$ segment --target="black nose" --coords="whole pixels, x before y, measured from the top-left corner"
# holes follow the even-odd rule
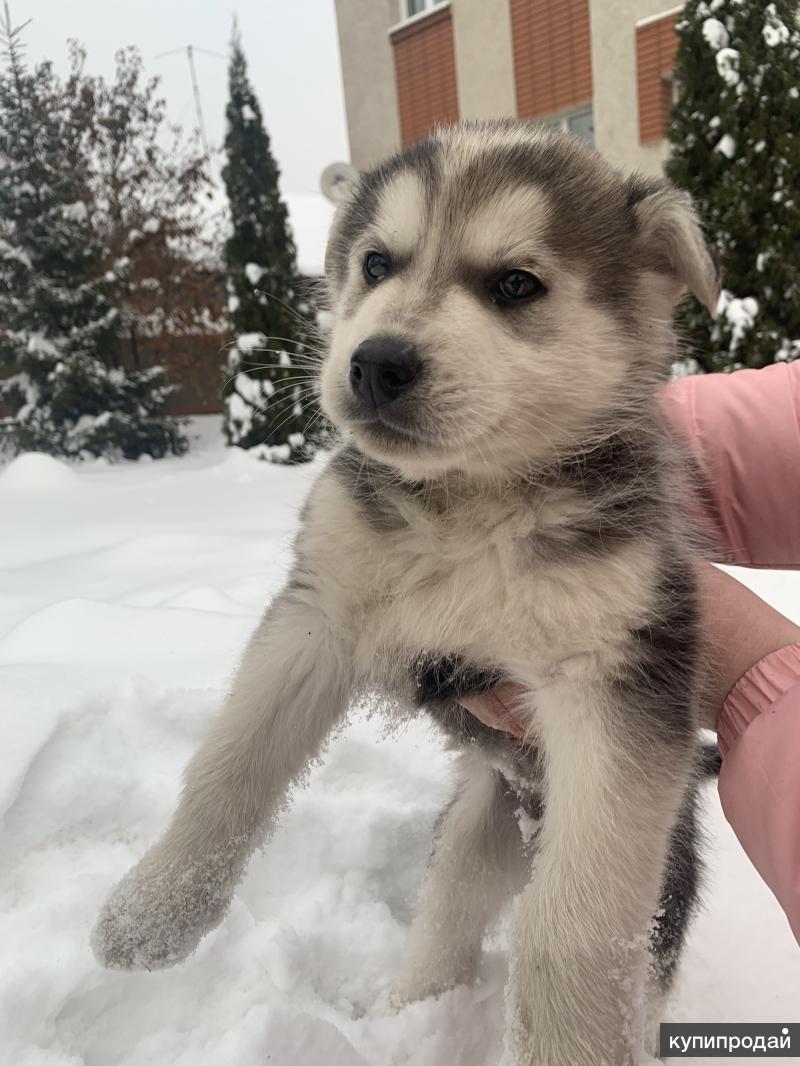
[[[418,377],[421,364],[415,348],[407,342],[391,338],[375,338],[364,341],[357,347],[352,356],[349,376],[351,387],[354,393],[375,408],[392,401],[411,388]]]

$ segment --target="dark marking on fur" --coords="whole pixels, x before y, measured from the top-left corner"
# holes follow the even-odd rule
[[[290,575],[284,590],[288,594],[299,592],[311,592],[315,591],[314,586],[309,577],[301,571],[295,569]]]
[[[545,805],[543,792],[537,789],[523,788],[510,781],[502,772],[498,772],[503,789],[503,795],[507,804],[511,809],[511,814],[516,817],[520,810],[530,819],[539,823],[544,818]]]
[[[606,554],[629,542],[653,534],[663,522],[663,480],[660,473],[663,463],[657,438],[651,433],[618,432],[604,435],[599,427],[591,436],[601,443],[563,459],[544,472],[535,474],[537,483],[543,489],[567,491],[576,494],[575,519],[562,526],[539,526],[530,538],[530,545],[537,556],[550,562],[586,553]]]
[[[626,728],[636,730],[636,716],[647,716],[647,736],[663,741],[673,753],[695,745],[694,725],[696,718],[695,707],[698,696],[697,668],[699,641],[699,627],[694,576],[688,564],[676,566],[676,559],[664,559],[664,570],[653,600],[651,622],[631,632],[632,645],[626,668],[610,682],[618,704],[626,709],[628,720]]]
[[[437,656],[433,654],[423,653],[412,664],[412,675],[416,684],[417,698],[420,705],[433,701],[459,700],[469,695],[486,694],[503,680],[501,673],[495,668],[477,666],[466,663],[456,655]]]
[[[393,502],[387,487],[398,482],[398,474],[387,466],[367,457],[355,447],[351,446],[339,450],[331,461],[330,470],[357,503],[366,521],[378,533],[396,532],[408,524]],[[413,494],[420,491],[420,487],[409,484],[406,491]]]
[[[422,653],[412,662],[411,671],[419,705],[423,707],[448,737],[464,747],[476,745],[489,755],[502,756],[509,766],[527,780],[540,780],[542,772],[540,751],[533,744],[522,746],[507,732],[490,727],[464,708],[460,701],[466,696],[486,694],[505,679],[497,668],[467,663],[458,656]]]
[[[344,205],[332,229],[326,254],[325,270],[328,281],[334,288],[341,288],[347,278],[349,254],[353,245],[369,227],[374,222],[381,193],[396,176],[405,171],[411,172],[418,178],[423,189],[432,192],[436,186],[436,163],[442,147],[432,138],[426,138],[396,154],[362,175],[350,201]]]
[[[648,197],[658,192],[663,186],[663,182],[659,179],[645,176],[641,174],[632,174],[625,183],[625,207],[631,211],[640,203]]]
[[[697,802],[697,787],[694,783],[687,791],[677,820],[671,834],[665,866],[659,908],[654,918],[650,934],[650,943],[655,974],[663,991],[668,991],[673,981],[690,922],[698,907],[702,866],[698,851]]]
[[[637,328],[635,285],[638,265],[632,251],[633,220],[625,201],[624,185],[620,173],[575,138],[557,131],[545,131],[530,124],[535,137],[500,147],[491,147],[468,168],[461,179],[462,186],[470,188],[461,195],[469,202],[475,203],[503,191],[528,186],[535,186],[545,193],[551,209],[543,240],[563,261],[571,262],[584,276],[589,298],[609,311],[633,329]],[[498,129],[519,130],[520,123],[511,120],[494,124]]]
[[[708,743],[701,746],[699,758],[699,770],[703,777],[714,777],[719,776],[721,770],[722,758],[720,751],[716,743]]]

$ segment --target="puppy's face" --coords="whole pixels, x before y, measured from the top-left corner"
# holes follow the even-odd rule
[[[326,267],[336,320],[321,380],[322,404],[330,419],[364,451],[416,479],[453,471],[495,479],[513,476],[555,459],[596,431],[603,419],[649,390],[669,364],[670,312],[686,283],[714,300],[715,272],[689,205],[663,184],[625,180],[576,140],[519,123],[453,127],[403,153],[363,178],[352,200],[341,209],[331,236]]]

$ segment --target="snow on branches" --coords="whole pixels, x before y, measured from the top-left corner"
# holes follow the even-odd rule
[[[688,0],[677,26],[679,41],[675,72],[678,91],[670,127],[671,156],[666,168],[669,177],[692,194],[719,254],[725,289],[716,322],[692,299],[681,308],[682,330],[690,345],[690,353],[705,370],[730,369],[739,366],[760,366],[796,355],[800,345],[800,260],[796,252],[800,239],[800,203],[794,191],[800,166],[800,28],[795,0],[776,0],[766,5],[755,0]]]

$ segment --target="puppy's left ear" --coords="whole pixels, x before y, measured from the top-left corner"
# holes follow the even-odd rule
[[[676,294],[676,302],[687,288],[715,315],[720,292],[721,274],[717,258],[707,242],[690,196],[663,181],[646,179],[636,176],[628,182],[627,206],[634,216],[638,239],[644,261],[654,270],[673,275],[679,284]]]

